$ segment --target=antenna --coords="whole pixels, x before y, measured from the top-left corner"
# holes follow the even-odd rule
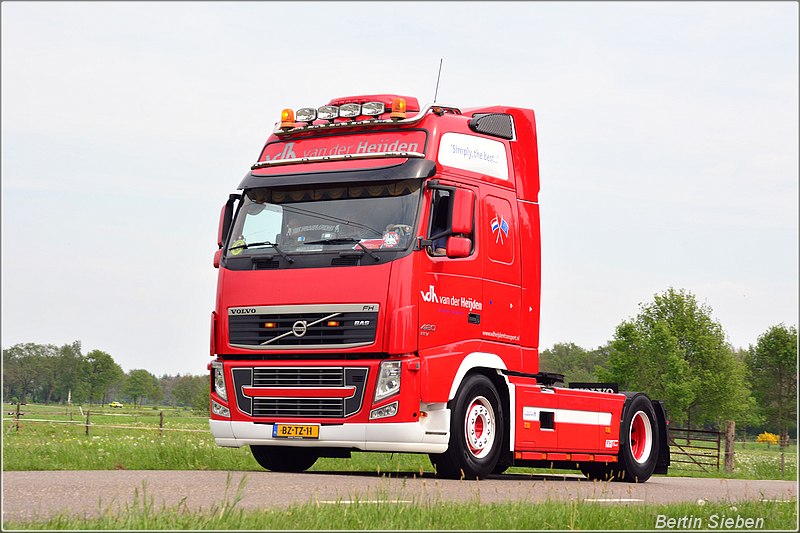
[[[440,81],[441,71],[443,59],[440,59],[440,63],[439,72],[437,77],[437,81],[434,99],[433,103],[434,102],[435,104],[438,95],[439,79]]]

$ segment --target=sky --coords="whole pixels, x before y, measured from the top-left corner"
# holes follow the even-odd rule
[[[3,2],[2,9],[2,347],[30,343],[63,345],[80,339],[84,353],[96,349],[110,353],[125,371],[142,367],[155,374],[204,374],[209,360],[209,331],[218,271],[212,266],[220,208],[256,159],[283,108],[317,107],[343,95],[387,93],[415,96],[423,105],[434,100],[440,63],[437,103],[464,108],[488,105],[526,106],[536,112],[541,174],[542,294],[540,348],[568,341],[591,350],[611,340],[617,326],[670,287],[688,290],[711,309],[734,347],[747,347],[772,326],[798,324],[798,3],[794,2],[374,2]]]

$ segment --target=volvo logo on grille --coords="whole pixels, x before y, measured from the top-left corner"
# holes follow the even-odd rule
[[[299,338],[304,336],[307,331],[307,326],[305,321],[299,320],[294,323],[292,327],[292,332],[294,336]]]
[[[229,314],[254,314],[257,312],[255,308],[233,308],[229,309]]]

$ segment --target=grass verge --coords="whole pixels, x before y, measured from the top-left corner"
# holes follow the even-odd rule
[[[414,501],[413,497],[390,500],[384,496],[368,500],[353,499],[328,502],[312,501],[280,508],[264,507],[245,509],[238,506],[245,492],[246,475],[230,499],[228,489],[221,501],[204,510],[191,510],[183,503],[170,507],[157,508],[143,485],[141,493],[136,489],[133,503],[100,509],[97,518],[86,518],[64,512],[45,518],[28,521],[4,520],[4,530],[99,530],[113,529],[134,530],[398,530],[405,529],[428,530],[514,530],[518,529],[549,530],[583,529],[588,530],[653,530],[673,519],[678,524],[677,529],[738,529],[797,530],[797,502],[755,501],[700,505],[689,503],[658,505],[629,504],[625,505],[592,502],[564,501],[496,503],[484,504],[477,499],[463,505],[439,500]]]

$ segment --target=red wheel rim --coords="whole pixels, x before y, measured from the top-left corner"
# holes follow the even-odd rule
[[[632,455],[635,461],[639,463],[644,463],[649,459],[652,449],[652,426],[650,420],[643,411],[638,411],[634,416],[632,420],[629,435],[629,443]]]
[[[487,456],[491,451],[494,443],[495,427],[495,416],[491,404],[486,398],[481,396],[472,400],[466,414],[465,427],[465,432],[466,440],[469,450],[474,457],[479,458]]]

